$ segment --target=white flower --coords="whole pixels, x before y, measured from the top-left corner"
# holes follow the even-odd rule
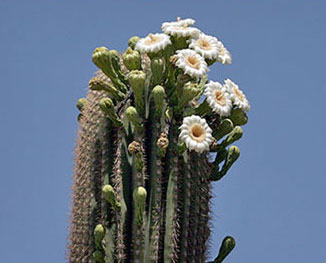
[[[232,102],[230,96],[227,92],[226,88],[222,86],[219,82],[215,82],[211,81],[209,83],[205,85],[205,89],[204,93],[206,96],[206,100],[209,105],[212,109],[215,112],[221,116],[229,116],[231,112],[232,108]]]
[[[229,79],[225,79],[227,80],[224,80],[225,86],[227,91],[230,95],[232,101],[234,105],[238,106],[241,109],[245,111],[249,111],[250,109],[249,101],[247,99],[244,93],[239,89],[238,85]]]
[[[194,24],[196,20],[190,19],[186,19],[182,20],[181,21],[179,17],[176,22],[167,22],[163,23],[161,27],[163,32],[166,34],[176,37],[184,37],[197,38],[200,33],[200,30],[194,27],[189,27],[189,26]]]
[[[216,60],[221,63],[224,64],[231,64],[232,62],[232,58],[230,53],[224,46],[222,42],[218,41],[218,55]]]
[[[179,16],[177,19],[177,21],[169,22],[164,22],[161,27],[163,32],[164,32],[164,31],[167,27],[174,26],[179,26],[183,27],[186,26],[186,27],[194,24],[195,22],[195,20],[191,19],[185,19],[181,20]]]
[[[220,42],[215,37],[206,35],[202,33],[201,33],[197,39],[191,39],[190,41],[189,48],[193,49],[194,50],[201,55],[206,59],[210,59],[213,60],[217,59],[220,53]]]
[[[208,69],[207,65],[203,57],[202,57],[194,51],[189,49],[182,49],[184,50],[179,50],[175,52],[177,53],[175,56],[177,59],[176,63],[175,63],[177,67],[181,68],[185,73],[192,77],[199,78],[203,77],[206,73]]]
[[[212,131],[208,125],[205,119],[195,115],[183,118],[183,123],[180,127],[181,133],[180,131],[179,139],[184,142],[189,150],[194,150],[199,153],[201,153],[205,151],[209,151],[209,145],[213,142]]]
[[[135,47],[135,49],[145,53],[154,53],[164,49],[169,45],[171,44],[170,37],[165,34],[159,33],[155,33],[157,34],[150,34],[144,38],[141,38],[137,43]]]

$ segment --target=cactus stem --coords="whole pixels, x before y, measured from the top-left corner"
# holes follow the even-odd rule
[[[182,207],[182,217],[180,222],[181,227],[180,238],[180,249],[179,262],[187,262],[188,255],[189,237],[189,230],[190,224],[189,220],[190,216],[190,211],[191,189],[191,172],[190,174],[191,168],[189,162],[189,154],[186,154],[186,156],[182,162],[182,166],[180,167],[182,172],[182,176],[183,180],[182,185],[182,195],[180,199],[180,207]]]
[[[169,167],[168,174],[168,181],[166,197],[165,229],[164,240],[164,262],[178,262],[178,248],[177,243],[179,232],[178,202],[178,177],[179,173],[178,160],[178,154],[176,149],[178,132],[178,124],[174,123],[170,126],[169,140],[170,142],[167,152],[168,163]]]

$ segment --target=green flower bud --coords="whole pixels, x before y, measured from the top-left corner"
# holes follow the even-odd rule
[[[96,250],[92,255],[94,260],[95,260],[95,263],[104,263],[104,257],[105,257],[103,253],[100,251]]]
[[[200,92],[201,91],[197,84],[195,83],[187,82],[183,88],[183,89],[181,97],[179,101],[179,105],[178,105],[181,109],[198,95]]]
[[[117,77],[113,71],[111,70],[113,70],[111,66],[108,48],[104,47],[99,47],[94,50],[92,58],[93,63],[99,68],[108,76],[111,78],[113,78]]]
[[[226,135],[232,131],[234,127],[232,121],[229,119],[226,119],[222,120],[217,130],[213,132],[213,136],[217,141],[219,140]]]
[[[128,47],[126,51],[122,56],[124,64],[127,68],[127,69],[132,70],[140,70],[141,68],[141,57],[139,52],[132,49],[133,48]]]
[[[125,92],[126,92],[126,87],[121,81],[118,77],[118,75],[116,71],[115,71],[111,61],[111,57],[114,53],[110,52],[107,47],[99,47],[95,49],[93,53],[92,60],[96,66],[100,68],[103,72],[106,75],[110,78],[113,83],[120,91]]]
[[[121,207],[120,203],[117,201],[116,194],[112,186],[110,185],[105,185],[102,190],[104,198],[111,204],[112,208],[116,211],[120,211]]]
[[[235,161],[239,158],[240,154],[240,151],[238,147],[236,146],[231,146],[228,150],[225,160],[225,161],[221,170],[218,175],[219,179],[223,177],[231,167]]]
[[[142,71],[138,70],[134,70],[130,72],[128,78],[130,84],[134,92],[135,102],[136,108],[139,113],[142,114],[144,110],[144,94],[145,86],[146,74]]]
[[[221,144],[222,147],[226,147],[231,144],[238,140],[242,137],[243,133],[243,131],[241,127],[239,126],[235,126],[232,131]]]
[[[134,36],[130,38],[128,42],[128,46],[132,49],[134,49],[137,43],[140,39],[140,37],[136,36]]]
[[[153,88],[152,93],[154,99],[156,112],[157,116],[161,117],[160,116],[162,115],[163,109],[165,105],[165,98],[166,94],[165,93],[165,89],[161,86],[158,85]]]
[[[78,100],[76,105],[79,111],[82,112],[85,106],[88,102],[86,98],[82,98],[78,99]]]
[[[151,61],[151,65],[152,79],[153,85],[157,85],[162,83],[164,72],[164,67],[163,60],[160,58],[153,58]]]
[[[129,106],[125,111],[125,115],[127,118],[137,129],[141,128],[141,120],[137,111],[135,107],[131,106]]]
[[[96,239],[101,240],[104,238],[105,234],[105,229],[102,224],[98,224],[95,228],[94,231],[94,235]]]
[[[105,229],[102,224],[99,224],[95,227],[94,232],[95,244],[97,248],[101,248],[101,243],[103,239],[105,236]]]
[[[234,248],[236,243],[235,242],[234,238],[230,236],[226,236],[222,242],[219,252],[218,256],[214,261],[214,263],[222,263],[223,261],[230,253]]]
[[[126,83],[126,80],[124,75],[121,70],[120,61],[120,56],[118,51],[114,50],[110,50],[109,52],[110,60],[112,64],[113,68],[117,74],[119,78],[122,82]]]
[[[107,115],[114,124],[116,127],[122,126],[122,122],[120,118],[115,111],[113,102],[112,101],[110,98],[102,98],[99,103],[99,106],[103,112]]]
[[[109,95],[119,101],[123,100],[125,96],[124,93],[123,93],[114,87],[110,82],[105,80],[102,77],[98,76],[94,76],[89,82],[89,89],[97,91],[105,91],[109,93]]]
[[[234,125],[238,125],[240,126],[245,125],[248,121],[248,117],[246,113],[242,110],[238,108],[234,110],[233,110],[231,114],[230,118],[234,124]]]
[[[143,221],[143,217],[145,209],[145,206],[147,194],[146,190],[144,187],[140,186],[141,187],[136,188],[133,193],[133,198],[135,210],[136,223],[140,225],[142,225]]]

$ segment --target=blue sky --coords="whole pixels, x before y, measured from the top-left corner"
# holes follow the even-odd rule
[[[226,261],[230,263],[326,263],[325,242],[326,225],[325,196],[326,177],[325,168],[326,145],[324,135],[326,131],[324,101],[326,96],[325,71],[326,54],[325,49],[326,1],[281,0],[265,1],[257,0],[181,1],[76,1],[31,1],[0,0],[0,56],[1,96],[0,162],[1,168],[0,199],[0,262],[11,263],[64,263],[69,213],[71,176],[73,171],[73,152],[77,127],[75,102],[86,93],[88,80],[96,69],[90,60],[93,48],[104,45],[119,50],[125,50],[128,38],[134,35],[143,36],[150,32],[158,32],[162,22],[173,20],[178,16],[195,18],[200,29],[221,39],[233,55],[233,64],[229,66],[215,65],[209,73],[210,79],[220,81],[228,77],[239,84],[250,100],[252,107],[242,141],[236,144],[241,148],[241,157],[226,177],[220,182],[213,185],[211,257],[216,255],[221,241],[225,235],[234,235],[238,245]]]

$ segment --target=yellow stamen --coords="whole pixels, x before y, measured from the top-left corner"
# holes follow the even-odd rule
[[[152,35],[154,34],[150,34],[148,35],[149,39],[146,39],[145,44],[147,45],[151,45],[156,43],[160,41],[160,37],[156,36]]]
[[[200,62],[196,57],[192,56],[188,56],[186,60],[188,65],[193,68],[197,69],[197,71],[200,67]]]
[[[226,99],[223,92],[219,90],[216,90],[215,92],[215,96],[216,100],[221,106],[225,106],[226,104]]]
[[[201,125],[197,124],[196,124],[192,126],[190,132],[190,137],[194,140],[198,142],[201,142],[205,140],[206,136],[205,130]]]
[[[244,100],[244,96],[240,90],[236,87],[234,87],[233,90],[236,96],[242,101]]]
[[[206,40],[204,39],[199,39],[198,38],[197,43],[202,49],[207,50],[211,50],[212,48],[211,44]]]

